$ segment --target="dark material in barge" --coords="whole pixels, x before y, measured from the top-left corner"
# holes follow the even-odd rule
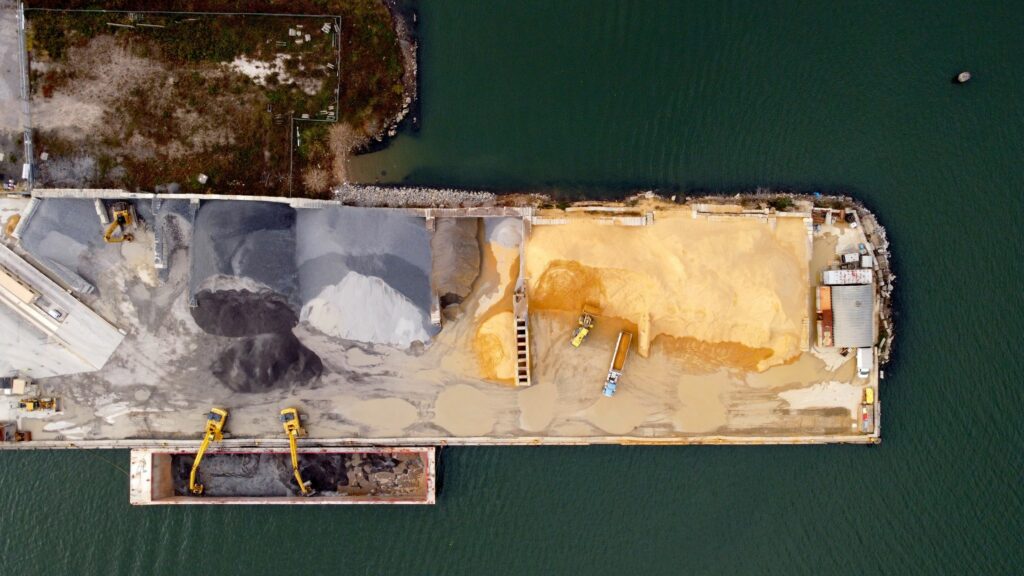
[[[207,453],[198,474],[206,488],[203,496],[192,496],[188,489],[188,478],[195,456],[192,452],[132,450],[130,503],[137,505],[188,504],[433,504],[435,500],[435,448],[419,448],[312,448],[299,450],[300,468],[304,479],[310,481],[315,492],[312,496],[301,496],[292,473],[289,452],[278,449],[242,449]]]

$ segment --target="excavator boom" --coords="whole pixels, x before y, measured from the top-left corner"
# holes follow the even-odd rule
[[[285,408],[280,413],[280,418],[287,436],[288,436],[293,473],[303,496],[310,496],[314,494],[311,483],[303,480],[300,471],[297,450],[297,437],[305,435],[305,430],[301,426],[298,414],[297,409],[293,408]]]
[[[223,428],[228,414],[226,410],[218,408],[213,408],[207,415],[207,420],[204,433],[204,437],[197,454],[190,472],[189,483],[190,492],[196,495],[201,495],[204,490],[204,486],[196,480],[201,461],[211,442],[217,441],[218,442],[223,439]]]
[[[113,205],[112,210],[113,216],[110,223],[104,233],[104,241],[108,243],[113,243],[130,242],[134,240],[134,236],[127,231],[135,225],[134,209],[128,202],[118,202]],[[115,233],[120,229],[120,235],[115,236]]]

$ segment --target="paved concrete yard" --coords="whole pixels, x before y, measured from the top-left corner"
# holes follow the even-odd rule
[[[854,380],[850,359],[826,361],[799,350],[812,272],[809,227],[799,216],[776,224],[755,217],[720,221],[692,217],[688,207],[661,213],[649,227],[624,228],[593,225],[538,227],[525,239],[516,219],[467,219],[468,226],[437,225],[432,241],[423,217],[363,208],[294,209],[282,204],[223,201],[202,203],[195,225],[210,226],[195,234],[186,203],[138,201],[135,206],[144,224],[132,244],[102,245],[98,218],[89,200],[46,200],[24,236],[40,240],[25,247],[71,268],[96,288],[84,301],[128,334],[102,371],[43,380],[48,393],[65,398],[64,414],[22,423],[38,440],[197,439],[211,405],[229,409],[228,429],[234,438],[284,438],[277,415],[286,406],[298,407],[311,438],[415,442],[436,441],[500,442],[539,438],[567,441],[677,440],[719,437],[800,441],[850,438],[863,382]],[[502,335],[511,335],[511,293],[525,252],[536,304],[530,315],[535,370],[533,387],[516,388],[504,381],[501,366],[515,359]],[[603,398],[600,390],[618,329],[633,328],[647,309],[652,317],[650,357],[633,354],[616,398]],[[565,283],[572,298],[598,297],[605,310],[592,337],[577,351],[568,345],[580,301],[560,301],[557,284]],[[443,281],[452,283],[440,333],[427,326],[425,287]],[[661,237],[672,266],[623,257],[616,247]],[[474,270],[448,270],[438,277],[438,253],[457,245],[460,251],[480,250],[481,258],[466,258]],[[675,279],[687,278],[707,293],[693,305],[672,307]],[[153,235],[164,238],[169,266],[158,278],[152,266]],[[44,251],[51,233],[77,248],[75,259]],[[189,307],[189,277],[196,258],[202,259],[197,308]],[[718,276],[721,282],[700,285],[701,278]]]

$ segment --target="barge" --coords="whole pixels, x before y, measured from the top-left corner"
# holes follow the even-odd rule
[[[302,448],[298,453],[304,476],[314,489],[311,495],[304,497],[293,481],[288,450],[269,449],[235,449],[208,452],[204,457],[202,472],[205,491],[200,497],[188,491],[188,475],[196,455],[195,451],[156,449],[134,449],[130,457],[130,504],[139,506],[162,505],[433,505],[436,498],[435,447],[368,448]]]

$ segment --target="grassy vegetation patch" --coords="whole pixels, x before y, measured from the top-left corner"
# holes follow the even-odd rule
[[[151,189],[159,183],[178,182],[186,189],[262,195],[323,195],[326,182],[337,183],[338,142],[354,142],[378,132],[403,109],[405,94],[403,57],[389,9],[379,0],[277,2],[273,0],[246,2],[219,0],[174,2],[117,0],[102,3],[102,8],[129,10],[219,11],[313,13],[318,17],[122,12],[37,11],[31,8],[96,8],[97,2],[36,0],[28,3],[29,45],[32,63],[31,84],[39,147],[60,161],[40,166],[43,185],[86,179],[77,185]],[[345,123],[344,137],[330,141],[330,128],[313,120]],[[94,62],[102,48],[110,53],[111,62]],[[205,186],[198,183],[200,172],[209,178]]]

